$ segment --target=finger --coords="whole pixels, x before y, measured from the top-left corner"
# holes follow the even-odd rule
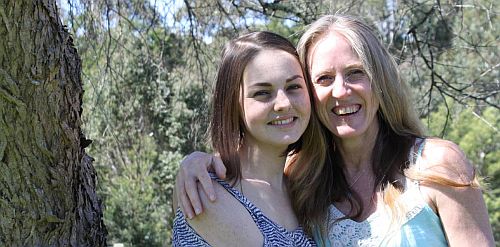
[[[190,219],[192,219],[194,216],[195,215],[194,212],[193,208],[192,208],[188,198],[187,194],[182,194],[182,195],[180,198],[181,206],[181,210],[184,214],[186,216]]]
[[[211,177],[206,172],[199,175],[202,175],[198,178],[205,193],[210,200],[211,201],[215,201],[216,198],[214,188]]]
[[[223,163],[219,156],[218,155],[214,155],[212,159],[212,166],[214,167],[216,175],[221,179],[225,179],[226,177],[226,168]]]
[[[182,212],[186,216],[190,219],[192,219],[194,215],[194,212],[189,201],[187,194],[184,189],[185,187],[183,183],[178,183],[176,187],[176,189],[177,199]],[[177,207],[177,205],[174,206]]]
[[[202,210],[199,194],[197,187],[197,180],[187,179],[185,182],[185,190],[187,193],[188,198],[190,204],[194,210],[195,214],[197,215],[201,214]]]

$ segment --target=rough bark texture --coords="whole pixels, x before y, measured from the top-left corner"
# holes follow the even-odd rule
[[[83,93],[81,79],[81,62],[70,36],[61,23],[54,0],[0,0],[0,246],[105,246],[106,231],[102,218],[101,204],[95,193],[96,174],[92,164],[92,158],[85,154],[84,148],[88,143],[81,131],[81,103]]]

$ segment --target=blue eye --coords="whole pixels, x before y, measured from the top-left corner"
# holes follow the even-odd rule
[[[327,85],[331,84],[335,80],[334,76],[326,75],[322,75],[324,76],[320,76],[315,82],[316,84],[323,85]]]
[[[350,71],[346,74],[346,80],[349,82],[354,82],[361,79],[365,77],[366,75],[365,71],[361,69],[354,69]]]

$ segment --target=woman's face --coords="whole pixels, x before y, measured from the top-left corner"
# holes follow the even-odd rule
[[[243,83],[240,98],[243,119],[246,127],[245,138],[245,142],[247,145],[251,142],[263,143],[267,145],[277,145],[285,147],[297,141],[304,132],[308,124],[310,116],[310,99],[300,64],[294,56],[286,52],[279,50],[262,50],[246,67],[243,76]]]
[[[316,96],[316,101],[318,114],[321,121],[334,135],[342,139],[346,139],[358,137],[372,132],[376,134],[378,127],[377,121],[374,121],[379,106],[379,102],[374,96],[371,89],[371,84],[362,64],[360,60],[344,37],[336,32],[329,32],[318,39],[308,50],[309,69]]]

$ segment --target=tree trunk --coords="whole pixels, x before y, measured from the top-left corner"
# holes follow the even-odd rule
[[[102,218],[101,204],[95,192],[96,175],[92,163],[93,159],[85,153],[84,149],[91,141],[86,140],[81,131],[81,107],[82,101],[81,62],[70,36],[60,21],[55,0],[1,0],[0,5],[0,199],[0,246],[105,246],[106,231]]]

